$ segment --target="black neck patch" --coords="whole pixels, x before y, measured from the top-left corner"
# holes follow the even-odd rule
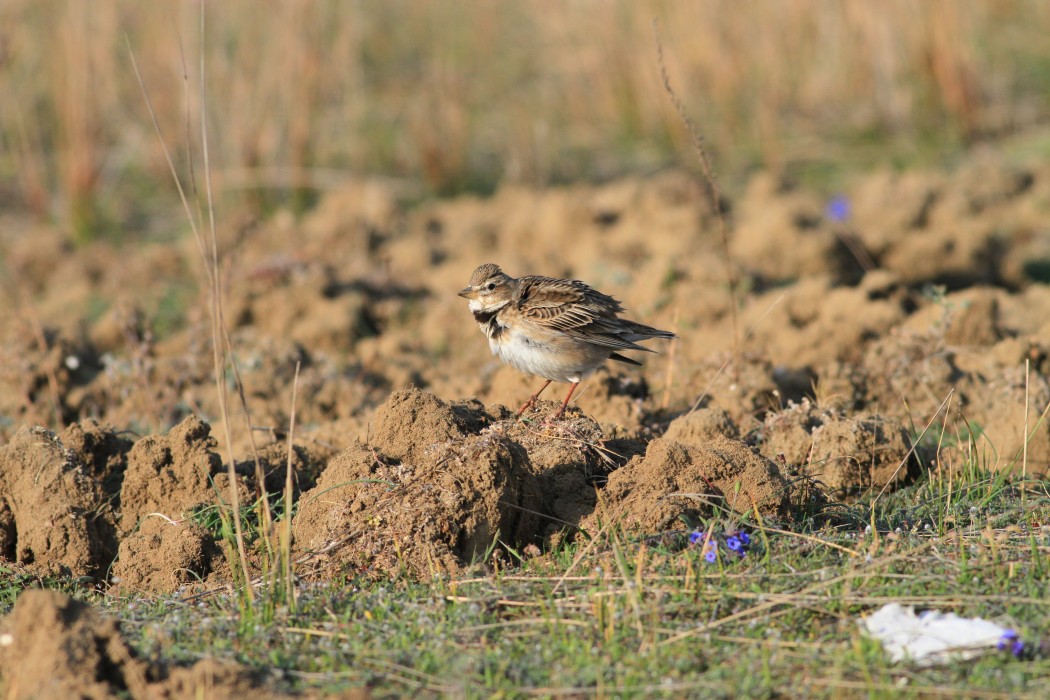
[[[478,310],[472,311],[473,316],[482,328],[488,338],[495,340],[499,338],[505,329],[498,321],[496,317],[499,311],[502,307],[485,311]]]
[[[478,323],[482,325],[489,324],[493,321],[499,309],[486,310],[488,311],[476,310],[472,311],[473,316]]]

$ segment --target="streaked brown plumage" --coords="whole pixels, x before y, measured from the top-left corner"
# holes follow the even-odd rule
[[[674,339],[675,334],[618,317],[624,309],[618,301],[577,280],[558,279],[539,276],[511,277],[493,263],[478,266],[459,295],[469,300],[469,307],[482,330],[488,338],[491,350],[503,361],[521,371],[542,377],[548,381],[517,411],[520,417],[552,381],[571,382],[571,387],[555,418],[561,416],[580,381],[610,359],[634,365],[642,364],[618,353],[619,349],[653,352],[635,342],[651,338]]]

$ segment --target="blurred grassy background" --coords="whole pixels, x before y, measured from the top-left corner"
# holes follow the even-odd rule
[[[219,191],[242,198],[262,213],[280,203],[307,208],[318,191],[353,175],[405,178],[430,193],[487,192],[506,182],[545,184],[650,171],[673,164],[696,168],[691,142],[661,86],[652,25],[657,20],[672,83],[709,144],[724,179],[731,180],[757,167],[825,182],[841,170],[880,162],[906,166],[948,156],[976,140],[993,139],[1043,124],[1050,114],[1050,4],[1043,0],[933,0],[741,2],[737,0],[536,0],[301,2],[226,0],[207,4],[204,45],[213,170]],[[128,43],[133,47],[167,139],[186,167],[187,133],[199,131],[199,71],[202,60],[197,2],[6,0],[0,6],[0,137],[0,209],[22,208],[67,227],[74,239],[145,234],[165,224],[154,215],[175,203],[173,187],[129,60]]]

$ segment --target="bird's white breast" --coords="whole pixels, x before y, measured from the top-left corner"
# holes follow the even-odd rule
[[[498,339],[489,339],[490,348],[502,361],[523,372],[560,382],[577,382],[592,373],[601,362],[595,364],[579,357],[575,353],[557,349],[506,327]],[[586,366],[580,365],[582,359]]]

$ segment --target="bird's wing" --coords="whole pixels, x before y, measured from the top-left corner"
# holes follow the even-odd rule
[[[628,329],[616,315],[624,309],[619,302],[579,281],[554,279],[541,277],[527,277],[520,280],[519,312],[524,319],[539,326],[571,336],[595,345],[617,349],[649,350],[622,336]]]

